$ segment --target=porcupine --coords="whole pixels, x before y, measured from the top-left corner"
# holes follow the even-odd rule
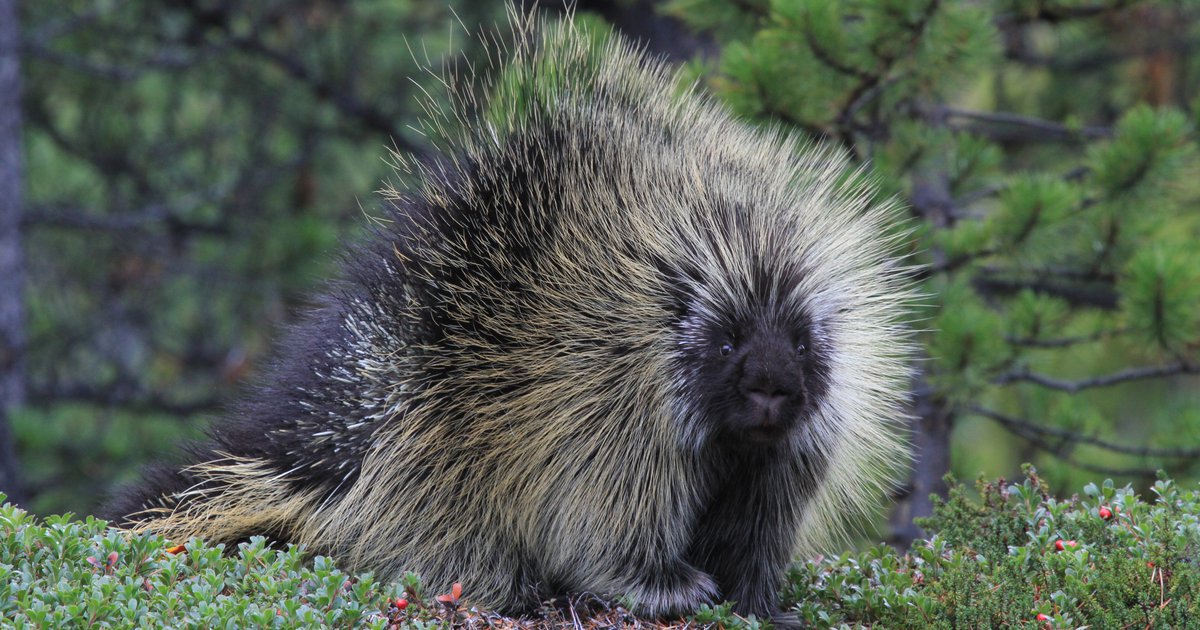
[[[284,337],[274,364],[180,467],[159,465],[111,507],[122,525],[179,540],[194,536],[229,544],[257,534],[327,552],[349,566],[392,578],[411,569],[437,590],[461,581],[469,601],[503,611],[527,611],[549,597],[578,591],[629,598],[644,615],[673,615],[722,598],[743,614],[778,615],[777,592],[791,558],[842,536],[846,522],[873,507],[908,459],[899,426],[909,374],[910,336],[903,322],[912,294],[905,267],[897,257],[896,204],[880,201],[841,155],[743,122],[617,37],[603,38],[569,20],[527,29],[483,91],[451,87],[458,100],[430,125],[452,139],[440,161],[401,161],[418,182],[408,191],[385,186],[386,214],[372,236],[349,250],[341,280],[324,294],[320,307]]]

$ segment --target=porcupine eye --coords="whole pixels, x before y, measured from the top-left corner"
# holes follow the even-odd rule
[[[719,348],[720,354],[723,356],[729,356],[732,352],[734,348],[733,344],[729,341],[725,341]]]

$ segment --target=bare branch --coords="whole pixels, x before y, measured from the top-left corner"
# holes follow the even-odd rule
[[[345,115],[357,120],[367,128],[386,134],[399,149],[421,155],[425,153],[426,149],[413,143],[406,138],[402,127],[396,123],[398,117],[385,112],[362,100],[343,86],[337,86],[317,76],[300,60],[283,52],[270,47],[260,40],[252,37],[235,37],[230,40],[233,45],[244,51],[252,53],[272,63],[309,88],[316,97],[332,104]]]
[[[169,70],[178,70],[190,67],[221,50],[220,46],[211,46],[193,51],[167,50],[162,51],[149,58],[140,59],[132,63],[118,64],[60,52],[47,45],[35,40],[26,40],[23,44],[23,51],[30,55],[81,73],[100,77],[117,82],[127,82],[135,80],[150,72]]]
[[[1133,381],[1172,376],[1200,373],[1200,369],[1193,365],[1183,362],[1159,366],[1144,366],[1093,378],[1074,381],[1062,380],[1032,372],[1023,369],[999,375],[992,380],[993,384],[1004,385],[1019,382],[1030,382],[1046,388],[1071,393],[1075,393],[1084,390],[1111,386]]]
[[[71,33],[83,27],[92,25],[107,13],[115,12],[128,3],[128,0],[119,0],[111,3],[96,3],[88,10],[56,20],[51,20],[34,30],[29,39],[45,42]]]
[[[973,405],[971,412],[988,418],[1010,429],[1019,430],[1021,435],[1034,434],[1066,441],[1073,444],[1082,444],[1098,447],[1112,452],[1143,457],[1189,458],[1200,458],[1200,447],[1161,448],[1128,446],[1108,441],[1060,428],[1045,426],[1004,414],[997,411]]]
[[[1010,295],[1026,290],[1063,299],[1077,306],[1087,306],[1107,310],[1117,309],[1119,298],[1117,292],[1110,286],[1099,282],[1085,283],[1071,282],[1039,276],[1021,280],[996,278],[984,275],[973,280],[972,284],[979,293],[987,295]]]
[[[968,129],[973,133],[984,135],[990,130],[995,131],[995,128],[1015,130],[1020,133],[1001,134],[1007,140],[1048,141],[1079,140],[1111,138],[1113,134],[1112,128],[1100,126],[1087,126],[1076,128],[1056,122],[1030,116],[1006,112],[986,112],[972,111],[941,105],[941,110],[948,119],[961,119],[984,123],[983,127],[977,126]]]
[[[201,398],[188,401],[171,400],[157,392],[150,391],[137,384],[128,383],[117,386],[79,383],[63,385],[39,383],[30,383],[29,404],[36,406],[51,406],[67,402],[88,403],[111,407],[118,407],[145,413],[160,413],[179,416],[187,416],[214,412],[220,408],[221,399],[216,397]]]
[[[806,22],[804,28],[805,39],[808,46],[818,60],[828,67],[842,74],[854,77],[862,81],[875,81],[876,77],[871,72],[842,63],[825,49],[817,39],[810,24]]]
[[[1021,338],[1006,336],[1006,341],[1012,345],[1036,348],[1062,348],[1087,343],[1095,342],[1128,333],[1128,329],[1120,329],[1099,331],[1090,335],[1052,339]]]
[[[1038,21],[1055,24],[1067,21],[1091,18],[1122,10],[1129,5],[1129,0],[1117,0],[1116,2],[1087,5],[1065,6],[1055,6],[1048,3],[1036,3],[1035,11],[1003,15],[997,19],[997,26],[1001,28]]]
[[[1101,466],[1081,461],[1073,457],[1059,455],[1055,454],[1066,463],[1070,465],[1085,471],[1110,477],[1134,477],[1146,479],[1153,479],[1157,477],[1159,470],[1158,468],[1148,468],[1138,467],[1120,468]]]
[[[985,248],[946,259],[940,263],[925,267],[918,275],[922,278],[928,277],[937,273],[947,273],[955,271],[975,261],[995,254],[997,250],[990,248]]]
[[[1190,57],[1200,46],[1200,39],[1184,36],[1155,40],[1146,44],[1125,46],[1117,49],[1095,51],[1083,56],[1072,58],[1039,55],[1023,51],[1006,50],[1005,54],[1008,59],[1027,66],[1038,66],[1062,73],[1083,73],[1099,71],[1129,60],[1143,58],[1166,52],[1175,54],[1182,58]]]
[[[45,206],[31,208],[23,218],[23,227],[53,227],[124,232],[129,231],[147,231],[163,225],[175,233],[190,232],[217,235],[226,235],[230,232],[228,226],[220,223],[198,223],[183,219],[166,206],[155,204],[139,210],[122,214],[99,215],[91,214],[79,209],[56,208]]]
[[[1157,469],[1139,467],[1117,468],[1097,465],[1081,461],[1069,452],[1076,444],[1068,440],[1059,440],[1053,444],[1036,430],[1037,426],[1028,423],[1024,425],[1004,425],[1016,435],[1024,439],[1037,448],[1074,467],[1090,472],[1115,477],[1125,476],[1129,477],[1154,478],[1157,474]]]

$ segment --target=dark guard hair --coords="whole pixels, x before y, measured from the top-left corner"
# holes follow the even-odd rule
[[[909,373],[910,338],[901,322],[912,296],[904,270],[893,257],[893,206],[879,205],[840,155],[743,124],[621,41],[604,39],[568,22],[545,27],[513,48],[476,103],[468,90],[454,88],[461,102],[448,113],[433,112],[433,130],[464,126],[438,165],[401,163],[421,181],[413,190],[386,189],[389,209],[373,238],[350,253],[344,277],[318,310],[283,340],[280,357],[260,386],[218,423],[185,468],[159,468],[113,508],[124,526],[181,540],[194,536],[228,543],[259,533],[331,554],[345,564],[391,577],[412,569],[437,591],[459,580],[472,602],[504,611],[527,610],[552,595],[580,591],[631,598],[645,615],[677,614],[716,599],[734,600],[739,613],[776,614],[777,592],[789,559],[843,535],[846,521],[870,511],[908,457],[897,427]]]

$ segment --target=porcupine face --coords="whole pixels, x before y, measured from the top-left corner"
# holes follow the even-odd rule
[[[745,445],[770,445],[785,439],[805,422],[805,418],[813,413],[828,387],[827,342],[818,325],[798,308],[766,301],[753,309],[730,309],[724,313],[693,301],[679,322],[680,356],[688,382],[685,387],[691,408],[706,426],[707,432],[715,439]]]

